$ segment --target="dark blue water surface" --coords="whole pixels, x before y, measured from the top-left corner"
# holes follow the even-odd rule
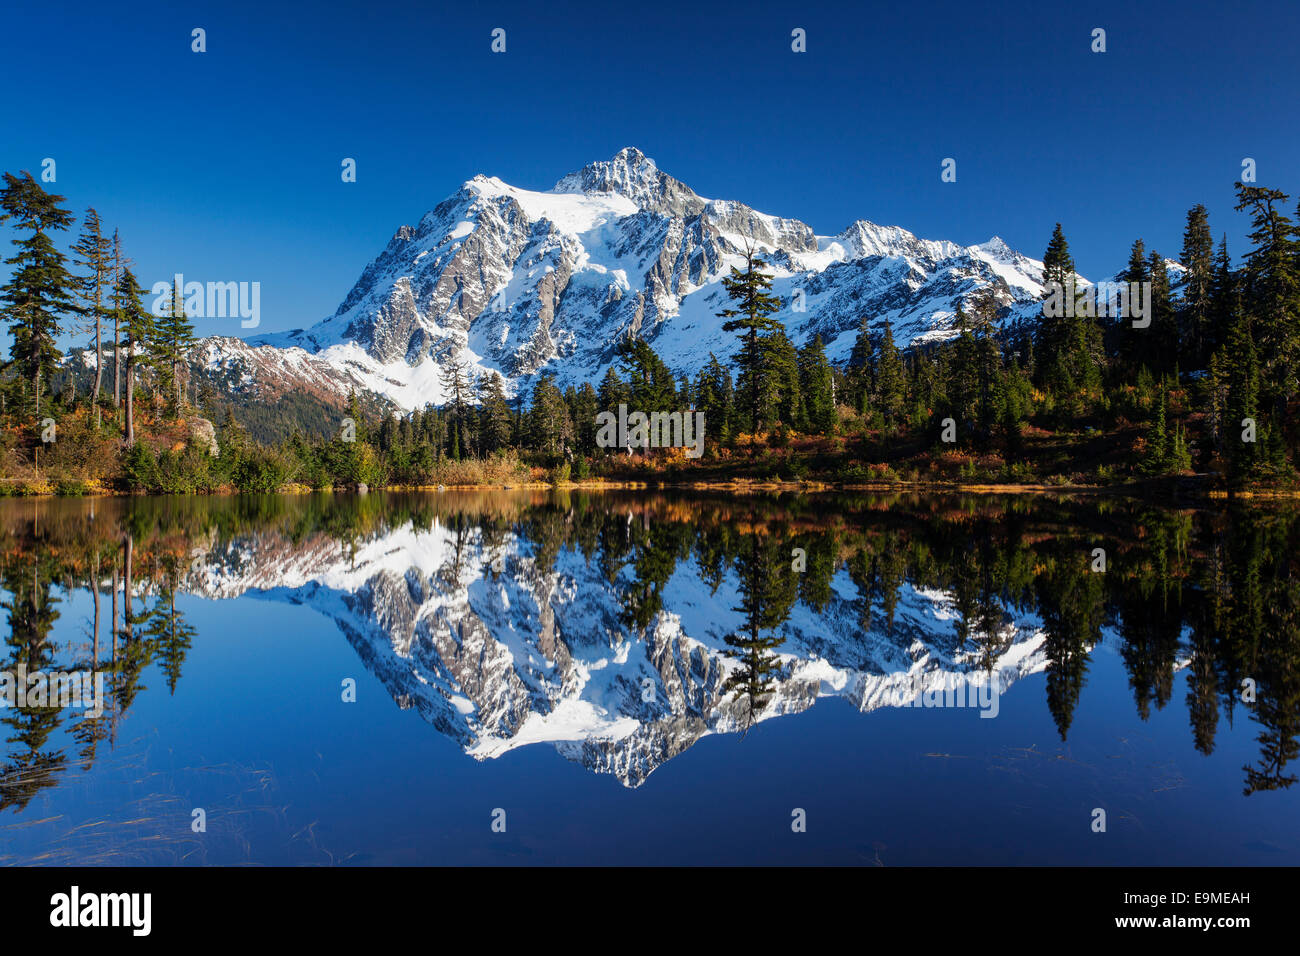
[[[0,863],[157,864],[1182,864],[1294,865],[1300,861],[1300,791],[1293,787],[1300,728],[1300,520],[1290,507],[1161,507],[1125,500],[807,495],[715,497],[621,493],[444,493],[440,495],[0,502],[5,670],[102,673],[107,701],[96,719],[78,705],[0,708],[6,742],[0,774]],[[973,706],[922,706],[938,687],[989,687],[998,687],[996,717]]]

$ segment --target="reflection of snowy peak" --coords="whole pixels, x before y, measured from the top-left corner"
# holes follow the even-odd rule
[[[734,335],[722,332],[716,313],[726,305],[721,283],[748,241],[758,245],[775,276],[773,291],[785,305],[779,316],[797,345],[821,334],[832,360],[845,360],[864,316],[878,329],[889,319],[900,342],[948,335],[957,306],[990,285],[1013,313],[1028,312],[1041,291],[1042,264],[1016,253],[997,237],[974,247],[920,239],[905,230],[859,220],[834,237],[817,236],[807,224],[758,212],[738,202],[703,199],[633,148],[564,177],[547,193],[520,189],[493,178],[477,175],[413,226],[402,226],[365,270],[333,315],[306,329],[239,342],[221,339],[198,358],[239,388],[257,389],[277,375],[326,390],[367,389],[408,408],[444,401],[438,370],[450,358],[502,373],[511,384],[548,368],[563,382],[598,381],[620,338],[635,334],[649,340],[673,369],[694,373],[714,354],[728,358],[735,350]]]
[[[550,571],[539,568],[535,545],[511,533],[486,542],[479,528],[460,530],[439,525],[419,533],[410,526],[372,538],[352,550],[320,535],[294,546],[279,537],[235,540],[194,560],[187,589],[217,599],[258,591],[270,598],[308,605],[336,621],[363,660],[402,708],[410,708],[481,760],[529,743],[551,742],[567,757],[636,787],[657,767],[707,734],[741,731],[748,720],[747,703],[722,687],[737,663],[726,654],[725,636],[742,625],[733,576],[711,594],[693,563],[680,564],[663,591],[663,608],[639,636],[622,621],[629,570],[614,585],[578,551],[560,550]],[[834,577],[830,604],[818,613],[798,603],[780,629],[782,673],[774,693],[755,720],[806,710],[821,696],[841,696],[863,711],[909,702],[926,688],[986,680],[976,651],[958,645],[949,595],[902,585],[891,628],[878,604],[870,610],[870,629],[862,630],[862,597],[845,570]],[[996,665],[1004,687],[1046,666],[1035,621],[1006,618]]]

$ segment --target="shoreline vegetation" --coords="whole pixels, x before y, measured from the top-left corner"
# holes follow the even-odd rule
[[[715,481],[660,481],[591,479],[579,481],[520,480],[516,482],[458,484],[315,487],[291,482],[269,491],[252,492],[226,486],[195,494],[218,497],[247,494],[310,495],[314,494],[429,493],[501,491],[582,491],[586,492],[643,491],[729,492],[742,494],[793,493],[805,494],[838,493],[952,494],[1000,496],[1005,495],[1163,497],[1192,500],[1217,499],[1287,500],[1300,499],[1300,488],[1239,488],[1210,486],[1202,475],[1173,487],[1164,482],[1134,482],[1105,485],[1092,484],[913,482],[836,483],[812,480],[778,481],[741,478]],[[0,478],[0,498],[44,497],[90,497],[121,498],[142,497],[159,493],[107,487],[96,481],[81,482],[77,487],[61,486],[50,481]]]
[[[758,250],[747,246],[722,280],[727,302],[718,315],[737,345],[733,356],[710,355],[695,377],[669,367],[646,339],[622,337],[600,382],[562,387],[546,369],[511,386],[495,371],[479,375],[453,354],[439,366],[444,403],[402,412],[373,395],[278,395],[215,380],[199,360],[186,304],[174,289],[148,310],[120,238],[90,210],[66,256],[51,237],[72,227],[75,217],[31,176],[4,173],[0,217],[16,234],[0,305],[11,339],[9,359],[0,369],[0,492],[2,496],[120,494],[192,495],[374,489],[601,488],[613,489],[958,491],[972,493],[1104,493],[1163,497],[1300,498],[1300,228],[1286,215],[1287,193],[1238,182],[1236,210],[1250,216],[1249,249],[1235,268],[1223,239],[1215,246],[1204,205],[1188,211],[1180,264],[1134,241],[1127,268],[1115,278],[1145,303],[1138,313],[1101,307],[1092,287],[1083,288],[1076,307],[1059,309],[1063,289],[1073,299],[1078,278],[1059,223],[1044,252],[1043,303],[1036,316],[1014,311],[1009,289],[996,283],[978,290],[955,311],[952,337],[898,346],[888,317],[864,316],[847,362],[830,362],[820,334],[796,348],[779,317],[789,305],[771,293],[773,274]],[[629,409],[644,421],[700,422],[704,432],[689,439],[684,426],[667,440],[661,427],[627,434],[624,413]],[[68,333],[85,334],[91,344],[64,353],[58,345]],[[618,440],[605,430],[618,409]]]

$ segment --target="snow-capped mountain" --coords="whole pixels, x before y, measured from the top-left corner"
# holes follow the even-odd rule
[[[742,626],[735,574],[728,574],[712,593],[694,562],[681,563],[662,591],[662,608],[642,630],[625,625],[626,589],[634,584],[630,566],[614,581],[579,551],[562,547],[551,560],[541,561],[537,544],[521,534],[485,535],[482,528],[434,523],[432,527],[398,526],[372,535],[345,552],[335,538],[322,534],[292,541],[273,533],[210,540],[195,549],[184,588],[215,600],[247,595],[308,606],[334,620],[363,663],[402,709],[411,709],[477,759],[490,759],[523,745],[545,743],[594,772],[613,774],[627,786],[639,786],[653,770],[709,734],[740,732],[751,722],[747,701],[723,685],[737,664],[724,639]],[[864,713],[883,707],[915,705],[920,695],[950,688],[979,686],[988,682],[979,652],[956,638],[957,613],[950,593],[902,584],[890,625],[879,601],[869,602],[842,568],[826,608],[816,612],[798,603],[779,629],[781,672],[771,699],[751,718],[755,722],[804,711],[824,697],[843,697]],[[1047,666],[1040,621],[1033,614],[1005,612],[994,665],[1003,691]],[[873,604],[864,628],[864,602]]]
[[[335,313],[310,328],[249,339],[206,339],[195,360],[238,391],[295,383],[337,397],[356,387],[407,409],[444,400],[439,370],[448,359],[469,363],[476,372],[498,371],[511,387],[543,370],[552,370],[563,384],[599,380],[622,336],[645,337],[675,371],[693,373],[707,362],[711,352],[727,359],[737,346],[716,314],[727,302],[720,280],[740,259],[747,242],[757,246],[775,274],[773,291],[785,305],[779,317],[797,346],[820,334],[833,361],[845,360],[864,316],[877,328],[889,320],[900,343],[947,336],[957,306],[991,285],[1010,314],[1029,313],[1041,293],[1042,264],[1009,248],[997,237],[973,246],[919,238],[901,228],[857,220],[836,236],[819,236],[805,223],[756,211],[740,202],[702,198],[634,148],[566,175],[545,193],[517,188],[493,177],[477,176],[422,217],[416,226],[403,226],[364,271]]]

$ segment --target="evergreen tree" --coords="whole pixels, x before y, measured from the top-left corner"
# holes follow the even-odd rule
[[[799,378],[802,412],[801,427],[806,431],[824,435],[831,435],[835,432],[837,421],[831,367],[826,357],[820,334],[798,352]]]
[[[480,378],[478,389],[479,415],[480,419],[479,430],[484,451],[489,454],[506,448],[510,444],[512,428],[512,415],[505,392],[503,379],[497,371],[490,371]]]
[[[1074,283],[1075,266],[1062,230],[1061,223],[1057,222],[1044,256],[1044,285],[1055,284],[1065,289]]]
[[[916,428],[923,428],[930,424],[935,411],[946,403],[945,388],[940,376],[941,368],[927,349],[919,349],[912,352],[908,366],[908,406],[911,425]]]
[[[1077,308],[1070,301],[1076,295],[1074,263],[1058,222],[1044,257],[1045,301],[1060,293],[1065,307],[1061,316],[1043,316],[1036,347],[1040,384],[1052,394],[1060,410],[1067,416],[1077,416],[1083,412],[1091,395],[1099,388],[1101,377],[1101,362],[1104,352],[1103,336],[1095,315]],[[1092,301],[1084,297],[1085,304]]]
[[[1182,332],[1179,365],[1189,370],[1201,368],[1216,344],[1213,340],[1213,327],[1211,301],[1215,277],[1214,247],[1205,206],[1197,203],[1187,214],[1181,261],[1188,270],[1182,298]]]
[[[1004,456],[1009,462],[1020,455],[1022,431],[1032,408],[1032,388],[1027,371],[1013,365],[999,373],[995,387],[994,400],[997,428],[1004,445]]]
[[[797,428],[799,424],[801,403],[799,360],[797,350],[782,329],[778,329],[759,342],[764,356],[765,379],[767,384],[767,401],[763,404],[774,411],[776,420],[788,426]]]
[[[1118,357],[1121,369],[1125,375],[1132,375],[1138,367],[1146,364],[1149,353],[1147,336],[1150,328],[1133,328],[1134,317],[1130,306],[1129,314],[1117,316],[1114,332],[1115,345],[1110,351]],[[1132,287],[1139,287],[1150,281],[1149,263],[1143,239],[1133,241],[1127,266],[1118,278]]]
[[[589,456],[595,454],[597,450],[596,438],[598,433],[597,416],[599,412],[599,396],[589,382],[584,382],[577,388],[568,388],[565,395],[574,429],[576,449],[580,455]]]
[[[5,188],[0,191],[0,223],[13,218],[18,229],[31,231],[29,236],[11,241],[19,248],[17,254],[3,261],[13,267],[8,281],[0,290],[0,302],[7,319],[11,338],[10,355],[21,376],[31,382],[36,421],[40,419],[41,384],[51,376],[62,354],[57,345],[62,316],[79,312],[72,295],[77,284],[65,267],[65,257],[56,248],[48,233],[67,229],[73,221],[73,215],[61,207],[65,197],[47,193],[25,170],[20,178],[4,173]]]
[[[120,327],[122,336],[120,347],[125,354],[125,373],[126,409],[123,436],[127,446],[132,446],[135,441],[134,393],[135,389],[135,371],[137,364],[142,358],[148,360],[147,347],[156,337],[154,317],[144,308],[140,297],[147,291],[140,287],[130,268],[123,268],[117,285],[115,300],[116,324]]]
[[[1212,324],[1216,330],[1215,335],[1216,344],[1226,339],[1226,332],[1232,324],[1236,299],[1236,284],[1227,247],[1226,234],[1221,239],[1215,258],[1213,278],[1210,293],[1210,312]]]
[[[1177,367],[1180,352],[1176,316],[1172,300],[1170,279],[1165,261],[1154,249],[1149,256],[1148,269],[1151,285],[1151,325],[1145,331],[1150,367],[1160,375],[1168,374]]]
[[[887,320],[880,340],[875,362],[876,400],[886,433],[893,431],[901,425],[905,399],[906,377],[901,354],[895,344],[892,331],[892,323]]]
[[[944,382],[946,402],[943,417],[952,417],[962,433],[971,433],[976,416],[979,390],[978,349],[967,314],[959,304],[953,326],[959,333],[956,339],[944,344],[940,353],[941,372]]]
[[[1210,445],[1207,449],[1207,456],[1211,450],[1219,455],[1225,452],[1225,438],[1230,429],[1229,386],[1229,379],[1231,360],[1226,348],[1220,347],[1214,351],[1210,359],[1206,377],[1207,417]]]
[[[677,400],[680,406],[684,408],[688,408],[693,407],[696,399],[692,381],[687,373],[683,372],[678,375],[677,396]]]
[[[630,404],[633,408],[646,414],[658,411],[673,411],[677,405],[676,384],[675,378],[671,371],[648,344],[640,338],[622,340],[619,344],[617,351],[627,383],[627,392]]]
[[[352,486],[379,484],[386,477],[372,442],[373,435],[371,425],[355,390],[351,390],[346,404],[343,425],[350,421],[352,428],[341,427],[324,448],[325,469],[329,477],[327,484],[333,485]]]
[[[617,412],[619,404],[626,404],[628,400],[628,389],[615,368],[611,366],[602,379],[598,392],[601,411]]]
[[[468,363],[463,363],[448,359],[439,370],[439,376],[450,410],[451,442],[449,454],[452,459],[459,461],[466,454],[464,428],[464,421],[468,395],[472,387]]]
[[[1295,391],[1296,368],[1300,366],[1300,246],[1295,237],[1291,221],[1280,209],[1289,197],[1282,191],[1237,183],[1238,211],[1250,211],[1253,230],[1248,234],[1253,247],[1245,256],[1246,310],[1250,314],[1261,366],[1262,382],[1279,408]]]
[[[710,358],[697,377],[694,389],[696,396],[696,409],[704,413],[706,435],[710,442],[721,446],[729,443],[733,435],[734,407],[734,389],[730,371],[710,352]]]
[[[119,233],[115,229],[112,241],[112,269],[111,273],[113,286],[112,304],[114,325],[113,338],[114,372],[114,408],[120,407],[121,377],[121,330],[120,326],[123,304],[119,296],[119,292],[123,270],[131,266],[131,260],[124,255]]]
[[[83,310],[93,328],[96,354],[95,375],[92,401],[98,406],[102,385],[103,360],[102,333],[104,319],[109,312],[105,300],[112,286],[112,238],[103,234],[97,211],[92,207],[87,210],[82,233],[73,249],[79,258],[73,261],[87,271],[78,281],[78,293],[84,304]]]
[[[723,286],[735,306],[721,311],[718,316],[727,320],[723,325],[723,331],[740,333],[742,344],[734,359],[740,370],[740,390],[745,394],[751,429],[754,433],[761,432],[771,416],[765,401],[769,394],[769,374],[766,364],[769,357],[764,347],[764,341],[769,335],[785,332],[782,323],[771,316],[781,308],[781,300],[770,293],[771,277],[763,271],[767,264],[750,246],[745,251],[746,268],[743,272],[732,266],[729,276],[722,278]]]
[[[528,414],[528,424],[532,446],[547,456],[565,455],[573,443],[573,426],[563,397],[554,382],[554,373],[543,372],[534,388],[531,407]]]
[[[1146,436],[1146,448],[1142,464],[1143,469],[1147,474],[1156,475],[1164,473],[1168,470],[1171,457],[1171,444],[1167,422],[1167,398],[1166,391],[1162,384],[1159,394],[1155,416]]]
[[[860,321],[858,331],[850,353],[847,368],[850,372],[858,371],[869,368],[873,360],[873,350],[874,346],[871,335],[869,320],[864,315]]]
[[[369,422],[361,407],[359,397],[354,389],[350,389],[346,407],[346,418],[352,421],[354,444],[364,444],[368,442],[370,437],[369,428]]]
[[[864,316],[860,322],[858,331],[849,358],[846,370],[852,394],[849,402],[861,418],[867,418],[875,396],[875,340],[871,332],[868,319]]]
[[[995,290],[990,286],[979,293],[973,301],[971,323],[975,346],[974,358],[976,386],[976,400],[975,417],[981,442],[986,442],[990,439],[998,417],[995,397],[1002,360],[995,332],[1000,306]]]
[[[1260,383],[1260,368],[1249,318],[1239,312],[1229,333],[1227,347],[1229,367],[1228,378],[1228,402],[1230,418],[1227,424],[1226,444],[1229,450],[1230,474],[1235,480],[1243,479],[1253,471],[1259,459],[1258,446],[1261,429],[1259,401]],[[1256,440],[1252,442],[1244,440],[1249,421],[1255,423]]]
[[[167,394],[173,416],[179,414],[183,401],[183,372],[188,353],[195,341],[193,324],[189,322],[185,312],[182,290],[173,288],[165,313],[155,321],[155,337],[152,349],[155,363]]]

